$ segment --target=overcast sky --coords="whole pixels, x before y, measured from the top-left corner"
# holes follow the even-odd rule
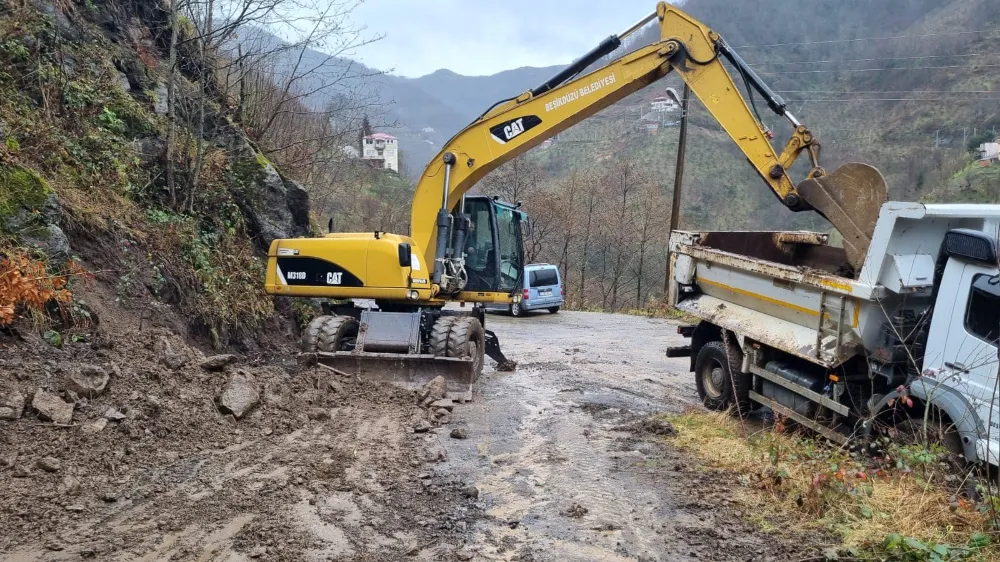
[[[418,77],[443,68],[467,75],[489,75],[503,70],[525,66],[545,66],[568,63],[595,46],[608,35],[620,33],[655,9],[655,0],[538,0],[518,1],[496,0],[366,0],[352,15],[353,23],[366,25],[368,33],[385,35],[384,39],[360,48],[354,57],[368,66],[409,77]]]

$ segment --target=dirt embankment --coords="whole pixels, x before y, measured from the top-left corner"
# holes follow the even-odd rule
[[[343,378],[320,367],[234,356],[206,356],[164,325],[140,327],[138,316],[104,309],[106,322],[88,334],[67,335],[62,350],[21,329],[22,337],[0,334],[0,399],[0,459],[0,560],[59,560],[63,559],[154,560],[224,559],[295,560],[310,559],[383,560],[412,555],[420,559],[439,559],[462,547],[464,533],[476,515],[476,488],[437,473],[447,453],[430,444],[448,436],[447,417],[420,407],[413,393]],[[290,350],[278,350],[274,357],[292,357]]]

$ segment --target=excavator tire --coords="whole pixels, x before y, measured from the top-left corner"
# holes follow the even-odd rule
[[[353,317],[343,316],[331,316],[330,319],[323,324],[318,334],[316,342],[318,351],[331,353],[339,351],[347,351],[351,348],[358,335],[359,323]]]
[[[474,365],[473,371],[476,376],[481,374],[484,363],[485,337],[484,329],[478,319],[471,317],[458,317],[451,329],[448,339],[447,348],[447,356],[456,358],[471,357]]]
[[[318,344],[320,333],[324,331],[325,324],[337,317],[329,315],[322,315],[314,318],[307,326],[304,332],[302,342],[302,350],[306,353],[314,353],[319,351]]]
[[[428,345],[428,352],[433,355],[439,357],[443,357],[448,356],[448,347],[449,337],[453,326],[460,317],[452,316],[440,316],[432,327]]]

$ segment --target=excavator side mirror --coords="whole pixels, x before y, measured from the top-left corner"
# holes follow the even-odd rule
[[[334,229],[334,221],[333,217],[330,217],[328,223],[328,231],[329,233],[333,233]]]
[[[408,243],[401,243],[398,247],[398,258],[400,267],[411,267],[411,245]]]

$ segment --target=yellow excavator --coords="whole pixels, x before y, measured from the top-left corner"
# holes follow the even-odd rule
[[[672,72],[678,73],[740,149],[771,190],[792,211],[816,210],[842,233],[850,264],[859,270],[870,243],[880,204],[888,198],[885,181],[877,170],[864,164],[847,164],[828,174],[819,164],[820,146],[815,136],[790,113],[784,103],[719,35],[675,6],[660,1],[654,12],[621,34],[612,36],[538,87],[495,104],[451,139],[423,171],[413,197],[410,236],[382,232],[330,233],[323,237],[274,240],[269,251],[265,290],[272,295],[321,298],[331,300],[305,330],[302,348],[329,366],[364,377],[415,387],[438,375],[445,375],[449,394],[470,397],[471,385],[483,368],[484,353],[498,362],[498,369],[512,369],[514,364],[505,358],[493,333],[485,329],[484,303],[511,303],[520,301],[523,266],[522,233],[530,227],[527,215],[516,205],[466,193],[490,171],[576,123]],[[780,153],[768,141],[773,136],[751,108],[756,92],[772,111],[790,121],[794,131]],[[660,39],[583,75],[584,70],[620,47],[623,40],[654,20],[658,20]],[[803,181],[794,183],[788,171],[804,151],[812,166]],[[749,107],[722,61],[730,63],[749,92]],[[444,309],[448,302],[462,302],[462,309]],[[356,305],[354,298],[376,306]]]

